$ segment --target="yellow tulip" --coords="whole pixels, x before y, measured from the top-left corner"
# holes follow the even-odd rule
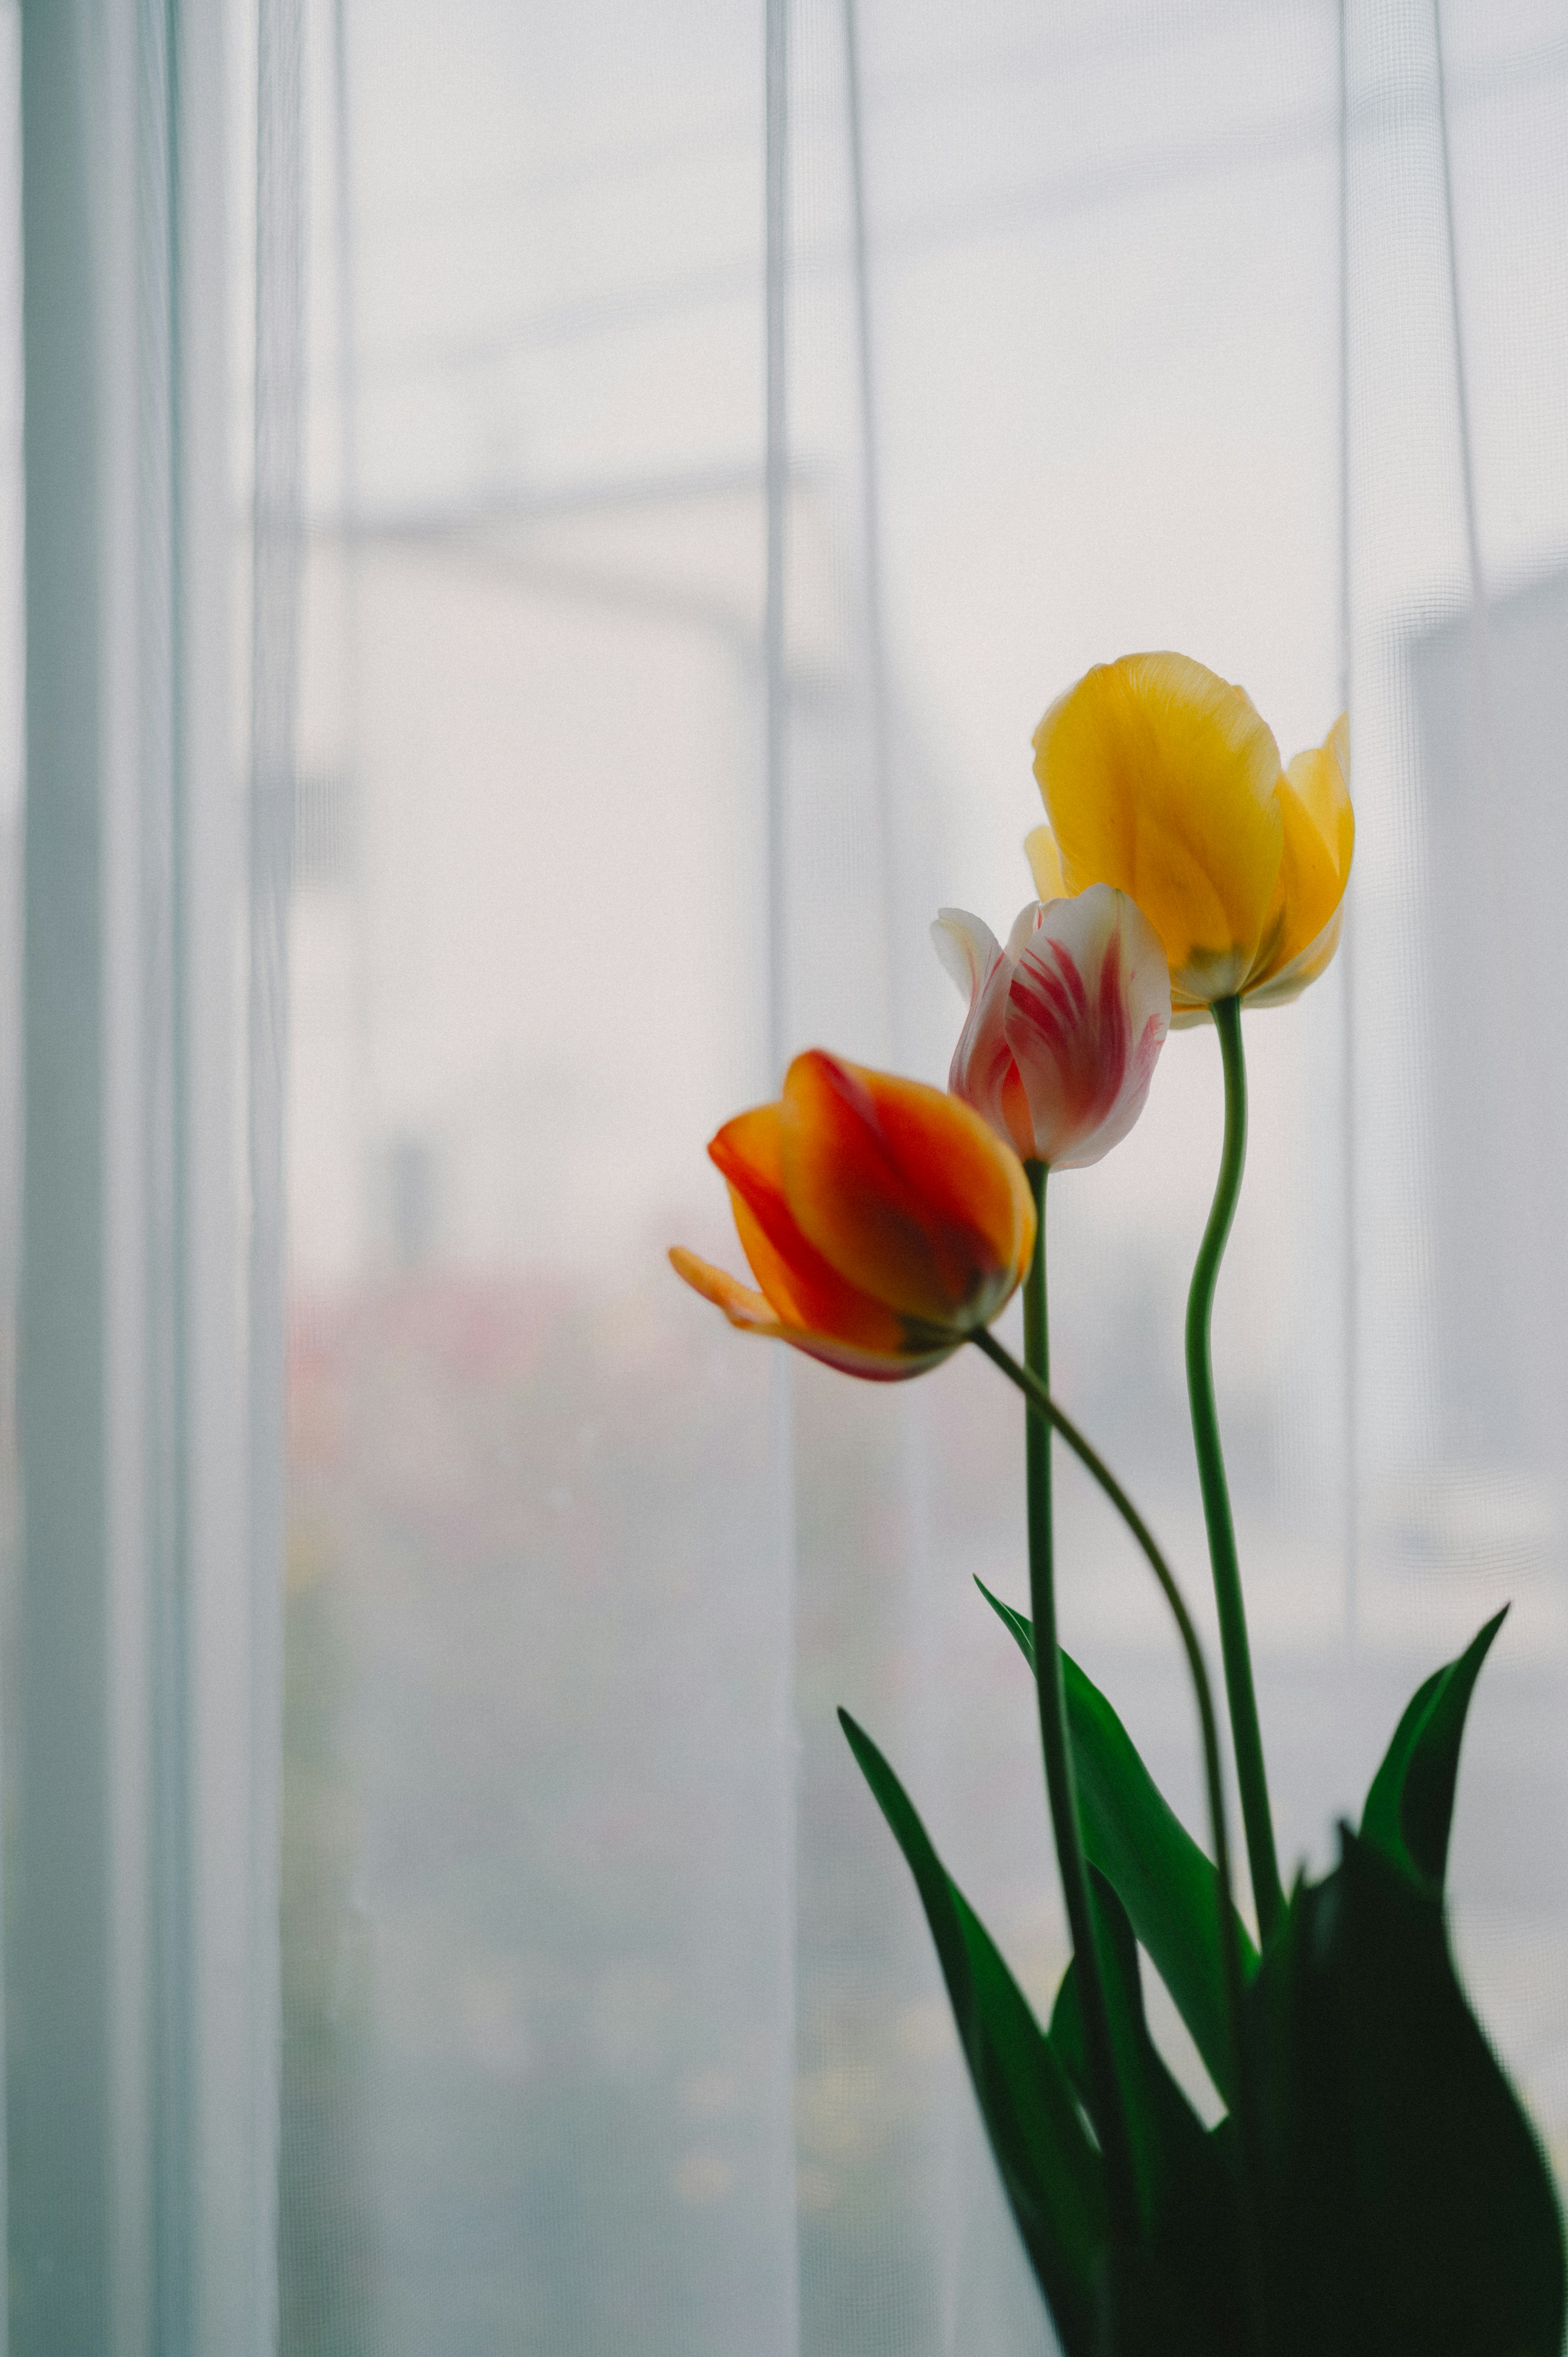
[[[1322,746],[1282,766],[1275,740],[1244,691],[1179,654],[1134,654],[1092,670],[1047,710],[1035,736],[1035,769],[1050,823],[1031,833],[1026,845],[1042,901],[1107,882],[1133,898],[1160,937],[1171,970],[1173,1026],[1196,1023],[1214,1001],[1238,995],[1265,1005],[1292,999],[1327,965],[1337,944],[1355,833],[1348,787],[1348,730],[1343,716]]]

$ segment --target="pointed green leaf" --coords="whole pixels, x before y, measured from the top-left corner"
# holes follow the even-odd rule
[[[1136,1942],[1126,1912],[1109,1881],[1090,1866],[1091,1897],[1119,2078],[1125,2098],[1143,2229],[1164,2303],[1156,2345],[1169,2357],[1190,2349],[1194,2357],[1217,2357],[1246,2347],[1242,2267],[1234,2177],[1152,2041],[1144,2007]],[[1095,2115],[1075,1962],[1060,1984],[1049,2037],[1092,2122]]]
[[[1109,1701],[1065,1652],[1062,1662],[1086,1855],[1118,1891],[1136,1934],[1168,1988],[1222,2099],[1233,2101],[1219,1937],[1219,1890],[1215,1867],[1165,1803]],[[1033,1664],[1033,1625],[976,1582]],[[1239,1916],[1237,1927],[1245,1976],[1256,1969],[1256,1951]]]
[[[1265,2075],[1273,2345],[1283,2357],[1555,2357],[1563,2345],[1565,2293],[1563,2230],[1552,2179],[1527,2120],[1468,2007],[1452,1968],[1440,1900],[1375,1845],[1342,1828],[1342,1865],[1320,1885],[1300,1887],[1248,1998],[1249,2037]]]
[[[1147,2231],[1165,2183],[1173,2172],[1204,2166],[1204,2127],[1154,2046],[1147,2029],[1133,1932],[1124,1908],[1104,1876],[1090,1865],[1090,1897],[1118,2074],[1126,2099],[1141,2214]],[[1077,1964],[1070,1964],[1059,1988],[1049,2030],[1050,2040],[1096,2130],[1100,2131],[1088,2063]]]
[[[974,1584],[1015,1641],[1033,1672],[1035,1665],[1034,1633],[1032,1620],[999,1598],[977,1577]]]
[[[1509,1609],[1505,1607],[1482,1628],[1463,1654],[1424,1681],[1404,1713],[1367,1797],[1361,1825],[1361,1835],[1401,1867],[1440,1893],[1444,1881],[1460,1749],[1470,1698],[1482,1663]]]
[[[979,2103],[1007,2195],[1069,2357],[1092,2357],[1097,2346],[1097,2288],[1108,2245],[1108,2222],[1101,2164],[1083,2126],[1069,2081],[1004,1960],[938,1858],[916,1812],[886,1760],[846,1711],[839,1711],[842,1726],[868,1783],[910,1866],[931,1930]]]

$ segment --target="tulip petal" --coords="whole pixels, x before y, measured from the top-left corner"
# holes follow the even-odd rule
[[[931,925],[931,938],[940,960],[972,1009],[1001,952],[996,938],[982,920],[964,910],[943,907]]]
[[[920,1083],[874,1072],[814,1050],[798,1057],[789,1069],[779,1112],[779,1146],[785,1195],[803,1234],[847,1282],[928,1330],[968,1332],[994,1316],[1025,1274],[1033,1244],[1036,1215],[1022,1165],[968,1105]]]
[[[776,1103],[742,1114],[725,1125],[709,1145],[710,1157],[726,1178],[742,1247],[769,1308],[789,1340],[806,1334],[830,1338],[859,1353],[890,1358],[906,1354],[908,1343],[904,1320],[881,1299],[874,1299],[847,1279],[803,1233],[787,1198],[780,1156],[780,1108]]]
[[[763,1294],[744,1286],[729,1273],[704,1261],[683,1247],[671,1247],[668,1257],[676,1273],[703,1297],[720,1308],[734,1327],[771,1339],[781,1339],[785,1330]]]
[[[1354,821],[1348,790],[1348,723],[1343,714],[1321,747],[1294,757],[1277,792],[1284,831],[1281,869],[1263,942],[1244,991],[1259,1004],[1278,1003],[1295,995],[1327,964],[1337,941],[1337,917],[1353,856]]]
[[[1035,737],[1035,767],[1069,891],[1105,881],[1135,899],[1163,942],[1173,984],[1187,997],[1208,1002],[1239,990],[1255,963],[1280,872],[1284,827],[1275,793],[1283,776],[1276,742],[1244,692],[1190,660],[1170,652],[1131,656],[1092,670],[1048,709]]]
[[[1038,900],[1043,904],[1068,895],[1068,888],[1062,871],[1060,857],[1055,838],[1048,825],[1043,824],[1031,830],[1026,836],[1024,846],[1034,879]]]
[[[781,1340],[840,1371],[871,1381],[899,1381],[929,1370],[958,1348],[957,1340],[932,1351],[890,1356],[855,1348],[829,1337],[810,1333],[784,1325],[774,1316],[767,1300],[726,1273],[679,1246],[668,1253],[671,1265],[687,1284],[719,1308],[737,1329],[765,1338]]]
[[[1296,957],[1270,975],[1264,983],[1247,992],[1245,1003],[1248,1006],[1264,1007],[1291,1002],[1326,970],[1338,947],[1344,910],[1342,902],[1322,931]]]
[[[961,1338],[955,1336],[938,1346],[916,1351],[905,1351],[892,1357],[857,1350],[829,1336],[785,1330],[783,1339],[803,1353],[838,1371],[867,1381],[886,1383],[909,1379],[939,1365],[961,1347]]]
[[[962,988],[967,975],[971,1009],[955,1048],[949,1072],[949,1091],[974,1110],[1023,1157],[1032,1155],[1034,1146],[1027,1103],[1004,1029],[1012,966],[1012,948],[1004,954],[983,921],[963,910],[942,909],[932,927],[932,936],[944,964]],[[1026,924],[1031,932],[1039,907],[1031,902],[1014,928],[1015,935]]]
[[[1164,952],[1149,920],[1125,895],[1100,884],[1050,904],[1013,974],[1004,1027],[1028,1103],[1034,1153],[1054,1168],[1079,1168],[1096,1162],[1129,1132],[1142,1110],[1170,1022],[1170,988]]]
[[[1015,965],[1035,937],[1044,920],[1045,909],[1041,902],[1036,899],[1029,902],[1020,911],[1010,931],[1005,947],[1005,955],[1010,965]]]

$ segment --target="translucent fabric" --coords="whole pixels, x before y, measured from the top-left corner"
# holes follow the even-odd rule
[[[237,1222],[210,1297],[247,1304],[251,1642],[264,1663],[282,1531],[281,2049],[269,2013],[272,1722],[242,1729],[251,1841],[221,1932],[248,1954],[247,2153],[265,2156],[278,2067],[277,2326],[285,2357],[1041,2357],[1054,2346],[985,2151],[917,1898],[835,1722],[843,1703],[897,1763],[946,1859],[1044,2010],[1068,1953],[1025,1673],[972,1582],[1026,1596],[1019,1405],[972,1351],[910,1386],[865,1387],[736,1336],[669,1272],[669,1242],[741,1266],[707,1137],[809,1044],[941,1082],[964,1011],[928,944],[939,905],[976,910],[1002,938],[1030,893],[1031,735],[1047,703],[1094,661],[1174,647],[1244,683],[1289,758],[1350,709],[1358,850],[1340,955],[1295,1006],[1248,1014],[1251,1163],[1216,1313],[1216,1360],[1283,1865],[1326,1866],[1412,1688],[1510,1598],[1467,1735],[1450,1877],[1457,1951],[1477,2007],[1568,2172],[1568,1258],[1560,1208],[1568,1009],[1555,979],[1568,688],[1568,38],[1548,0],[1202,0],[663,2],[523,8],[489,0],[263,1],[262,24],[233,16],[235,187],[256,187],[230,224],[239,494],[251,497],[251,828],[219,961],[252,978],[235,1120],[214,1087],[195,1108],[236,1146]],[[1216,1655],[1182,1372],[1182,1308],[1220,1146],[1218,1042],[1207,1027],[1171,1039],[1133,1135],[1048,1191],[1056,1383],[1165,1541]],[[1198,1832],[1197,1730],[1175,1641],[1140,1560],[1073,1466],[1060,1470],[1061,1627]],[[11,1327],[19,1102],[16,1024],[0,1028],[0,1266]],[[252,2184],[223,2230],[254,2262],[248,2346],[270,2337],[272,2215]],[[19,738],[0,577],[0,830]],[[7,1760],[28,1707],[7,1580]],[[1195,2091],[1202,2072],[1149,1972],[1156,2032]],[[0,500],[20,464],[11,377],[0,383]],[[286,1489],[270,1472],[278,1375],[286,1380]],[[227,1687],[205,1701],[211,1757],[223,1763]],[[18,1520],[5,1387],[5,1546]]]
[[[847,1703],[900,1762],[946,1856],[1044,2006],[1065,1956],[1025,1684],[969,1577],[1023,1595],[1019,1414],[978,1359],[887,1396],[746,1347],[664,1273],[665,1239],[735,1258],[703,1138],[808,1042],[941,1078],[961,1014],[925,943],[939,902],[976,909],[1001,932],[1028,895],[1029,735],[1047,702],[1094,659],[1172,645],[1244,682],[1289,756],[1351,705],[1359,845],[1344,952],[1298,1006],[1249,1017],[1252,1160],[1219,1307],[1217,1357],[1283,1858],[1325,1863],[1411,1687],[1507,1596],[1516,1608],[1482,1685],[1464,1772],[1454,1872],[1458,1944],[1477,1999],[1561,2161],[1568,2134],[1563,1386],[1553,898],[1565,875],[1552,748],[1568,661],[1568,305],[1563,40],[1547,11],[1448,6],[1410,5],[1279,10],[797,5],[774,16],[589,5],[557,25],[403,3],[381,35],[349,13],[349,212],[317,223],[317,272],[352,269],[348,345],[317,351],[305,761],[341,833],[295,891],[290,1120],[293,1435],[285,1835],[285,2309],[298,2349],[986,2353],[1048,2345],[976,2127],[917,1904],[832,1717]],[[1204,1554],[1181,1381],[1181,1300],[1219,1157],[1219,1059],[1207,1030],[1173,1040],[1141,1126],[1107,1163],[1051,1190],[1054,1347],[1062,1392],[1122,1469],[1201,1598]],[[1070,1469],[1062,1477],[1063,1627],[1197,1824],[1196,1729],[1169,1631],[1126,1543]],[[349,398],[359,479],[333,476]]]

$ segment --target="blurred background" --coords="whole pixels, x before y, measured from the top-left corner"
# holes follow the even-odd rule
[[[907,1388],[860,1387],[736,1339],[666,1267],[671,1241],[741,1265],[705,1138],[810,1043],[942,1081],[962,1012],[927,939],[942,902],[1006,928],[1029,894],[1030,735],[1045,705],[1093,661],[1173,646],[1245,684],[1289,759],[1351,706],[1358,850],[1342,954],[1298,1005],[1248,1016],[1251,1159],[1219,1301],[1215,1352],[1283,1863],[1326,1867],[1412,1686],[1511,1598],[1470,1722],[1451,1876],[1457,1953],[1478,2009],[1568,2170],[1568,1272],[1562,1200],[1568,1019],[1556,963],[1568,870],[1568,37],[1552,0],[912,5],[314,0],[306,12],[306,487],[286,1062],[288,1487],[284,1745],[281,2340],[288,2357],[1033,2357],[1052,2345],[989,2167],[916,1898],[833,1719],[847,1705],[897,1761],[946,1859],[1043,2008],[1067,1956],[1023,1669],[971,1581],[1026,1598],[1018,1405],[977,1356]],[[1105,1164],[1052,1188],[1053,1348],[1060,1394],[1120,1469],[1203,1606],[1207,1563],[1182,1381],[1181,1308],[1219,1153],[1219,1055],[1205,1029],[1172,1038],[1141,1125]],[[1060,1475],[1062,1630],[1199,1830],[1197,1728],[1175,1644],[1137,1556],[1072,1467]],[[0,952],[14,961],[20,628],[13,567],[1,602]],[[235,137],[233,466],[248,497],[252,157]],[[0,386],[0,496],[16,514],[17,397]],[[254,31],[235,8],[232,106],[245,118]],[[1153,1989],[1161,2040],[1196,2090],[1202,2072]],[[15,1197],[15,1026],[0,1049]]]

